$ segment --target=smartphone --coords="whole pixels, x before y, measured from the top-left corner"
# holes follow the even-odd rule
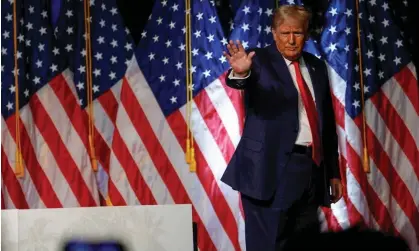
[[[67,243],[66,242],[64,249],[64,251],[127,251],[123,246],[121,243],[114,241],[101,241],[97,242],[81,241],[71,241]]]

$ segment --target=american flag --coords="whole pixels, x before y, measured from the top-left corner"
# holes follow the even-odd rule
[[[185,0],[165,0],[156,2],[130,65],[120,86],[120,101],[115,121],[115,129],[118,133],[118,143],[114,138],[113,145],[126,147],[126,153],[133,161],[119,164],[127,167],[126,176],[131,185],[122,195],[128,204],[193,204],[193,219],[197,224],[198,246],[199,250],[244,250],[244,231],[243,216],[240,211],[239,194],[219,180],[235,149],[240,137],[242,112],[240,93],[226,87],[224,79],[228,65],[222,53],[227,41],[224,37],[216,12],[213,0],[191,1],[190,9],[185,7]],[[185,159],[187,132],[189,117],[191,122],[189,126],[194,138],[195,158],[197,165],[196,172],[191,172]],[[191,63],[193,98],[190,118],[186,110],[187,92],[186,79],[187,69],[186,54],[189,50],[192,56]],[[185,38],[188,28],[185,21],[185,10],[190,14],[191,22],[190,28],[191,42],[189,48]],[[112,174],[110,178],[117,184],[123,185],[128,182]]]
[[[2,2],[2,64],[2,193],[5,208],[46,208],[88,206],[95,206],[99,204],[99,199],[95,178],[90,164],[88,151],[84,143],[86,134],[83,123],[83,112],[76,102],[72,103],[74,86],[69,83],[69,73],[66,69],[66,60],[63,60],[65,48],[60,47],[49,24],[47,2],[39,0],[33,0],[16,3],[18,11],[15,17],[17,21],[17,31],[16,35],[18,43],[17,51],[19,84],[16,89],[12,72],[14,67],[13,24],[13,0]],[[17,149],[16,136],[20,136],[21,150],[23,159],[24,175],[21,179],[14,175],[16,164],[15,153]],[[14,99],[17,91],[19,96],[17,105]],[[19,117],[17,117],[16,108],[19,108]],[[16,130],[16,116],[18,123],[18,130]]]
[[[343,227],[361,223],[367,226],[401,236],[407,240],[411,250],[418,250],[419,230],[419,129],[419,92],[416,71],[406,50],[400,31],[394,23],[391,11],[387,2],[382,0],[359,1],[359,16],[356,9],[355,1],[338,1],[332,0],[325,15],[327,22],[321,37],[321,48],[328,64],[337,122],[344,184],[346,188],[345,195],[339,207],[333,210],[339,225]],[[363,170],[364,146],[368,149],[370,173],[366,174]],[[358,47],[357,28],[357,15],[359,19],[361,48]],[[360,73],[362,73],[364,88],[360,83]],[[361,93],[364,92],[365,104],[362,104]],[[358,59],[360,53],[362,60],[362,67]],[[363,139],[365,130],[366,146]]]
[[[17,179],[13,172],[15,167],[14,109],[12,68],[13,54],[6,54],[13,50],[12,31],[12,4],[3,0],[3,20],[2,33],[5,38],[2,50],[2,86],[11,92],[2,91],[2,152],[3,156],[2,171],[2,201],[5,208],[75,207],[104,205],[105,201],[98,202],[100,197],[106,200],[106,205],[125,205],[191,203],[194,209],[194,220],[198,225],[198,245],[201,250],[244,250],[244,227],[238,193],[219,181],[240,137],[243,113],[240,93],[225,87],[224,78],[228,65],[222,54],[226,42],[212,1],[193,2],[191,9],[192,55],[193,97],[190,128],[194,137],[195,158],[197,163],[197,172],[190,172],[185,160],[186,120],[185,109],[186,95],[185,76],[186,72],[185,11],[184,1],[158,1],[135,54],[131,38],[123,24],[114,1],[90,1],[90,16],[92,51],[92,78],[94,129],[94,154],[89,144],[86,70],[86,56],[83,1],[64,1],[57,26],[54,30],[49,26],[47,8],[38,1],[33,0],[33,7],[24,5],[22,9],[36,13],[32,16],[27,14],[18,27],[23,34],[19,46],[40,41],[48,41],[40,54],[37,46],[28,47],[28,78],[19,82],[21,96],[26,94],[26,87],[31,88],[28,96],[20,98],[21,136],[25,173],[24,177]],[[92,171],[91,156],[97,158],[98,172]],[[23,60],[20,60],[20,77],[24,76]],[[33,28],[31,38],[23,25]]]
[[[94,150],[98,168],[96,176],[101,197],[101,204],[112,205],[128,205],[127,198],[123,195],[133,191],[130,195],[140,196],[146,189],[140,189],[144,182],[141,177],[129,177],[130,171],[136,164],[136,160],[131,157],[131,151],[121,140],[119,131],[114,129],[120,100],[120,92],[122,81],[130,61],[134,53],[135,46],[132,37],[125,25],[114,0],[90,0],[90,17],[85,17],[90,20],[91,28],[91,51],[92,65],[91,70],[92,82],[94,130]],[[76,101],[83,109],[84,119],[83,127],[88,127],[87,107],[88,103],[86,76],[87,70],[85,58],[87,54],[85,43],[84,8],[83,1],[64,1],[62,5],[61,14],[54,32],[59,39],[61,46],[65,48],[68,55],[69,71],[67,78],[70,82],[75,99],[71,101],[72,106]],[[89,142],[85,141],[86,147],[90,147]],[[88,131],[81,126],[79,130]]]

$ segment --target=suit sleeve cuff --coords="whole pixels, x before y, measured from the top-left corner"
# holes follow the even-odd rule
[[[231,70],[229,75],[228,78],[234,80],[242,80],[246,79],[250,76],[251,72],[250,70],[249,73],[246,75],[248,76],[242,77],[233,76],[233,70]]]

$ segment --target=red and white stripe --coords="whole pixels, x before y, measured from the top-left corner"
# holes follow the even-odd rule
[[[109,119],[114,127],[114,134],[109,143],[112,148],[110,177],[127,204],[175,204],[192,203],[194,210],[194,221],[198,223],[198,241],[200,250],[244,250],[244,221],[240,209],[239,194],[221,182],[220,178],[233,154],[240,137],[241,127],[239,112],[241,112],[240,93],[228,90],[220,79],[216,80],[194,98],[192,113],[192,130],[195,140],[194,145],[198,172],[190,172],[185,160],[186,129],[185,106],[166,118],[162,112],[134,57],[119,88],[118,94],[108,99],[114,99],[114,106],[118,106],[115,120]],[[104,106],[102,114],[109,114]],[[114,173],[113,168],[118,168]]]
[[[25,174],[23,178],[18,178],[14,175],[16,142],[15,116],[11,116],[6,121],[2,120],[2,163],[3,185],[8,192],[4,194],[5,202],[13,202],[13,204],[7,203],[6,208],[46,208],[92,206],[98,206],[99,200],[96,183],[86,146],[81,143],[87,141],[84,121],[76,115],[82,112],[78,103],[69,103],[66,91],[68,85],[63,76],[70,73],[66,71],[53,79],[33,96],[28,104],[20,110],[20,132],[22,152],[24,163]]]
[[[365,103],[366,140],[369,158],[370,174],[364,173],[362,163],[363,157],[362,114],[353,120],[344,110],[346,83],[332,68],[328,67],[336,116],[337,128],[340,144],[340,156],[345,164],[341,167],[344,174],[345,195],[341,202],[346,203],[346,207],[333,208],[333,214],[338,220],[342,228],[361,223],[373,228],[401,236],[406,239],[412,250],[417,250],[419,241],[419,152],[418,147],[419,103],[417,79],[413,65],[409,64],[383,85],[381,89]]]

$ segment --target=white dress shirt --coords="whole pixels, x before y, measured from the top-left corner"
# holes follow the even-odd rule
[[[312,136],[310,127],[305,107],[302,100],[301,96],[300,94],[298,98],[299,110],[299,132],[297,137],[296,144],[305,146],[309,145],[312,141]],[[305,81],[309,88],[312,95],[314,102],[315,98],[311,78],[307,67],[302,56],[299,60],[301,73]],[[298,92],[300,93],[298,86],[295,69],[290,60],[284,58],[285,62],[288,67],[290,73],[294,84]],[[235,76],[233,76],[233,72],[232,70],[229,76],[228,75],[229,79],[247,79],[250,75],[250,71],[247,76],[243,78]]]

